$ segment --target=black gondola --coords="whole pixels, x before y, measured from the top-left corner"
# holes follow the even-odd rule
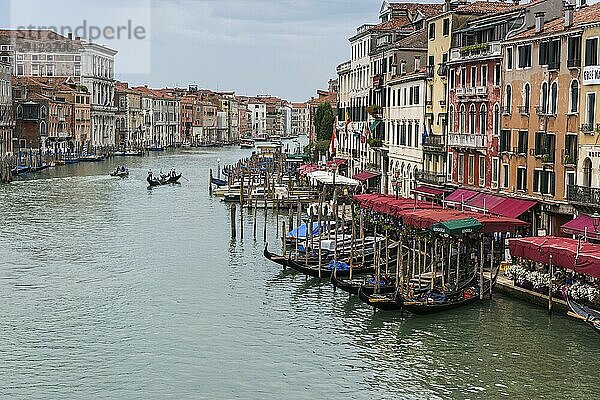
[[[280,255],[273,254],[268,251],[268,246],[265,246],[264,257],[282,266],[291,268],[306,275],[319,278],[319,269],[317,264],[316,266],[310,265],[306,265]],[[374,270],[373,266],[360,265],[352,268],[353,275],[372,273]],[[323,266],[320,272],[321,278],[330,278],[334,270]],[[341,271],[337,271],[338,276],[349,276],[350,272],[349,270],[345,270]]]
[[[570,309],[568,313],[569,316],[579,319],[583,321],[593,328],[596,332],[600,333],[600,312],[584,305],[579,304],[572,299],[565,292],[566,301]]]
[[[128,169],[123,170],[119,169],[117,169],[110,174],[110,176],[115,177],[126,177],[130,174],[129,173]]]
[[[366,283],[364,278],[354,279],[351,280],[347,279],[339,279],[335,272],[331,277],[331,282],[334,288],[334,290],[339,288],[343,291],[354,295],[358,295],[359,290],[362,286],[364,294],[369,295],[375,293],[375,283]],[[382,294],[395,292],[395,278],[388,279],[385,279],[385,284],[379,286],[379,290]]]
[[[182,175],[183,174],[177,174],[179,175],[171,176],[172,175],[168,176],[167,175],[167,179],[168,183],[180,183],[178,182]]]
[[[427,315],[449,310],[467,305],[476,302],[480,300],[480,289],[476,274],[470,282],[455,292],[451,293],[444,293],[430,290],[421,297],[410,299],[404,299],[402,306],[405,310],[418,315]],[[483,291],[483,296],[485,296],[496,282],[498,271],[496,273],[491,280],[484,280]],[[435,300],[434,296],[440,294],[444,300]]]
[[[393,311],[402,309],[402,297],[398,290],[386,294],[384,293],[377,294],[373,293],[367,293],[367,290],[363,291],[362,285],[358,290],[358,296],[360,300],[376,309],[387,311]]]
[[[228,183],[227,181],[216,178],[212,178],[211,180],[212,184],[213,184],[219,187],[223,187],[228,185]]]
[[[155,187],[167,184],[168,182],[163,179],[164,178],[159,179],[159,178],[147,176],[147,181],[150,187]]]

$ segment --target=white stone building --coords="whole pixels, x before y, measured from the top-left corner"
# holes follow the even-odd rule
[[[252,113],[251,119],[252,133],[253,138],[266,138],[266,133],[267,115],[266,104],[257,102],[250,100],[248,104],[248,108]]]

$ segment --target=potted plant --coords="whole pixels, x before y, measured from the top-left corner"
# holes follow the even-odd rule
[[[367,142],[370,147],[373,148],[380,148],[382,145],[382,140],[377,138],[369,138]]]
[[[367,107],[367,110],[368,114],[375,117],[376,116],[380,116],[382,111],[382,107],[377,105],[371,105]]]

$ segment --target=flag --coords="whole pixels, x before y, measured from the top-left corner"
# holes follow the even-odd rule
[[[346,109],[345,116],[345,129],[346,135],[348,132],[348,127],[351,122],[351,120],[348,112]]]
[[[367,140],[370,134],[370,131],[368,123],[365,122],[365,128],[361,136],[361,143],[366,143]]]
[[[332,136],[329,149],[331,156],[334,156],[336,152],[336,148],[338,147],[338,142],[336,132],[336,127],[334,122],[332,133]]]
[[[424,126],[422,138],[422,144],[424,145],[428,136],[427,127],[425,121],[423,125]]]

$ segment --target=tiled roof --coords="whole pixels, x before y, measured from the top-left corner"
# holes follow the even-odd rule
[[[465,14],[482,14],[504,12],[518,9],[530,4],[522,5],[516,5],[511,2],[489,1],[478,1],[456,8],[456,13]]]
[[[378,24],[371,28],[371,30],[377,30],[381,31],[384,30],[394,30],[401,29],[407,27],[412,27],[411,22],[409,18],[403,16],[399,18],[395,18],[389,21]]]
[[[421,12],[425,17],[430,17],[438,14],[442,12],[444,4],[432,4],[410,3],[390,3],[390,6],[393,11],[402,11],[404,10],[412,14],[417,12]]]
[[[545,22],[541,32],[536,32],[535,27],[527,30],[511,38],[518,40],[544,36],[566,32],[577,29],[585,25],[599,21],[600,21],[600,2],[592,5],[584,7],[574,12],[572,27],[564,27],[564,18],[560,17],[550,21]]]

